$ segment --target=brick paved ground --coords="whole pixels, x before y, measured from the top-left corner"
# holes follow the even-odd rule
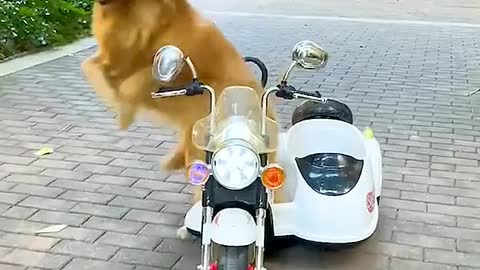
[[[279,0],[246,1],[240,0],[225,0],[221,1],[211,0],[191,0],[195,5],[208,10],[223,11],[252,12],[297,15],[312,15],[350,17],[366,17],[386,19],[419,20],[442,21],[473,23],[479,23],[480,3],[476,0],[424,0],[420,1],[414,0],[368,0],[370,1],[356,0],[320,1],[304,0],[297,0],[293,1]]]
[[[274,76],[287,64],[291,47],[299,39],[314,39],[331,52],[331,62],[323,72],[297,72],[293,81],[306,89],[319,89],[324,95],[341,99],[351,105],[358,126],[373,125],[384,151],[384,186],[380,225],[374,237],[364,245],[347,251],[331,253],[300,245],[283,251],[268,260],[273,270],[309,269],[471,270],[480,268],[480,133],[479,97],[466,97],[467,93],[480,85],[478,40],[480,35],[477,29],[298,20],[217,16],[217,22],[244,54],[259,56],[265,60]],[[174,134],[166,129],[152,127],[148,122],[139,122],[127,132],[119,131],[112,116],[89,89],[79,71],[79,62],[94,50],[89,50],[28,69],[0,79],[0,269],[129,270],[175,269],[190,270],[199,258],[198,245],[174,239],[176,226],[181,223],[189,201],[189,189],[179,175],[166,175],[158,170],[158,161],[175,143]],[[67,224],[68,228],[59,233],[35,236],[35,232],[50,224]],[[55,154],[39,158],[34,156],[34,151],[47,144],[55,149]],[[287,123],[292,106],[281,105],[282,125]]]

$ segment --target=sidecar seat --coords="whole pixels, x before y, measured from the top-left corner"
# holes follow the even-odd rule
[[[322,102],[309,100],[304,102],[294,110],[292,117],[292,125],[296,125],[295,124],[305,120],[316,119],[333,119],[343,121],[353,125],[353,115],[349,107],[342,102],[330,99],[327,99],[324,103]]]

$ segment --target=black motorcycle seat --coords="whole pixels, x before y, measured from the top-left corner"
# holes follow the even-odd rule
[[[295,109],[292,116],[292,126],[302,121],[313,119],[332,119],[346,122],[353,125],[353,115],[349,107],[342,102],[330,99],[326,99],[325,102],[309,100],[304,102]]]

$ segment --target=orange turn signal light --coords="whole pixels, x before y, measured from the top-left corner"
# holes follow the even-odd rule
[[[271,164],[264,169],[261,175],[261,179],[262,183],[265,187],[269,189],[274,190],[281,188],[285,182],[286,176],[286,175],[283,169],[277,164]]]

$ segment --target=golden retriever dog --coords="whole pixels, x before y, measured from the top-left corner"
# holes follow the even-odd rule
[[[97,52],[83,62],[81,66],[83,72],[96,93],[104,99],[105,103],[117,113],[120,128],[127,129],[140,111],[146,112],[179,131],[179,144],[169,158],[162,162],[162,168],[167,171],[181,170],[194,159],[204,159],[204,154],[192,144],[192,127],[196,121],[208,115],[209,107],[209,98],[207,93],[199,96],[178,97],[156,100],[151,99],[151,92],[158,90],[159,83],[154,81],[151,70],[154,56],[159,48],[166,45],[175,45],[191,58],[197,70],[199,79],[214,88],[218,96],[226,86],[241,85],[253,87],[260,97],[263,90],[260,83],[233,45],[228,41],[214,24],[202,16],[185,0],[96,0],[93,11],[92,26],[93,35],[97,42]],[[182,86],[192,81],[192,74],[186,65],[184,70],[171,84],[162,86]],[[275,115],[273,109],[269,109],[269,116],[274,119]],[[199,200],[199,192],[195,192],[194,201]]]

